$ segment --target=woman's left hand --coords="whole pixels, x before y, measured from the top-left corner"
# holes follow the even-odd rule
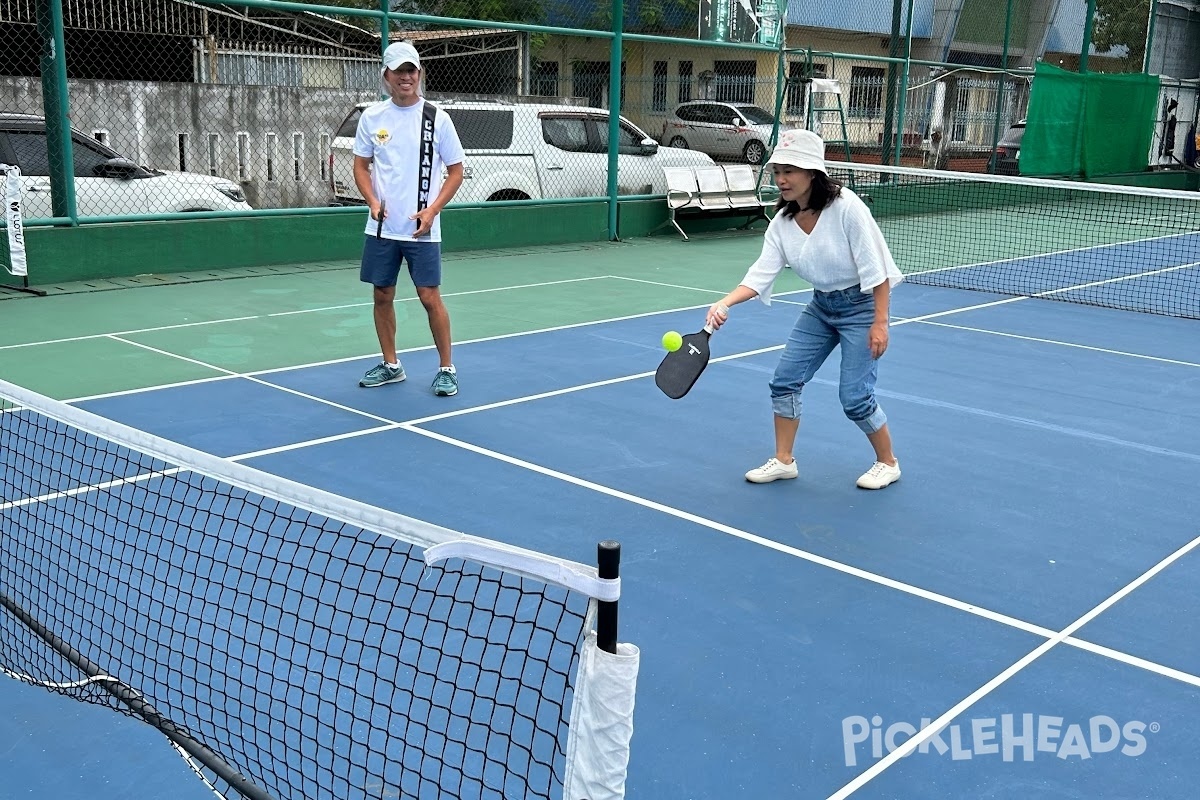
[[[883,355],[887,348],[889,340],[888,322],[884,321],[876,321],[872,325],[869,331],[868,338],[868,343],[872,358],[877,359]]]

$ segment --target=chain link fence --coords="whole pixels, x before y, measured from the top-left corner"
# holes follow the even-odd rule
[[[762,165],[781,128],[811,127],[825,136],[831,158],[968,171],[1017,171],[1003,141],[1019,128],[1027,109],[1037,59],[1095,71],[1141,71],[1155,59],[1152,0],[1122,1],[1121,13],[1101,11],[1088,27],[1085,4],[1039,0],[938,4],[928,0],[823,4],[769,0],[637,0],[615,6],[605,0],[571,4],[555,0],[398,0],[385,15],[374,0],[347,0],[324,4],[150,0],[131,5],[89,0],[0,0],[0,160],[20,166],[28,219],[127,219],[189,212],[313,208],[361,203],[351,175],[353,135],[363,105],[380,100],[380,41],[411,40],[422,55],[424,94],[451,115],[468,152],[467,179],[455,203],[663,195],[666,167],[722,163]],[[1200,36],[1199,11],[1158,30],[1167,47],[1158,61],[1184,70]],[[1176,81],[1176,123],[1195,117],[1195,84]],[[61,18],[62,76],[50,48],[57,7]],[[608,115],[614,106],[621,111],[615,129]],[[609,178],[610,154],[618,170]]]

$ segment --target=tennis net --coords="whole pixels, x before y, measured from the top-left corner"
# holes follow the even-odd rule
[[[223,797],[286,800],[306,798],[526,798],[623,796],[638,658],[636,646],[615,643],[615,607],[620,585],[613,573],[461,534],[214,458],[0,381],[0,672],[129,715],[158,727],[214,792]]]
[[[850,187],[868,201],[901,269],[913,283],[1051,299],[1190,318],[1200,318],[1200,193],[862,164],[829,163],[830,176]]]

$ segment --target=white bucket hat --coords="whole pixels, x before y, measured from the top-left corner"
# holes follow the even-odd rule
[[[768,164],[784,164],[799,168],[816,170],[827,174],[824,161],[825,145],[820,136],[810,130],[789,130],[781,133],[780,139],[768,160]]]
[[[387,84],[383,79],[383,71],[387,69],[396,69],[406,63],[413,65],[417,70],[421,69],[420,56],[416,49],[410,42],[404,41],[391,43],[386,49],[383,56],[383,70],[381,70],[381,88],[384,95],[390,95],[390,90]]]

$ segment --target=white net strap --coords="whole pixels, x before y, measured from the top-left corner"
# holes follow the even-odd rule
[[[20,171],[16,165],[0,164],[0,169],[4,174],[5,219],[10,263],[5,269],[12,275],[22,277],[28,275],[22,215],[22,205]]]

